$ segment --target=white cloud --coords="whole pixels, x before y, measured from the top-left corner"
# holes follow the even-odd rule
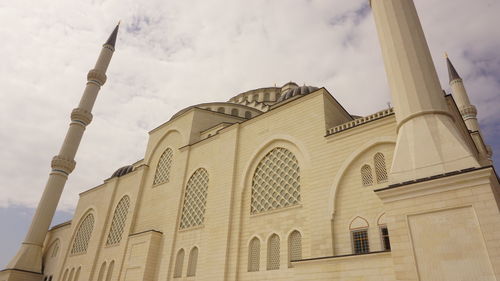
[[[122,20],[117,49],[108,73],[108,81],[101,91],[94,109],[94,121],[87,129],[77,156],[77,167],[68,182],[60,204],[60,209],[72,209],[76,203],[78,193],[99,184],[116,169],[142,158],[147,140],[147,131],[166,121],[177,111],[187,106],[208,101],[224,101],[241,92],[255,88],[283,84],[291,80],[316,86],[325,86],[353,114],[368,114],[385,107],[390,98],[373,20],[366,0],[313,0],[309,1],[289,0],[224,1],[220,0],[150,1],[83,1],[77,2],[60,0],[22,1],[0,3],[0,28],[2,63],[0,67],[0,157],[3,163],[0,173],[0,207],[15,203],[34,207],[39,199],[48,174],[51,157],[56,154],[67,130],[70,112],[77,104],[83,90],[87,71],[92,68],[102,44],[118,19]],[[448,90],[446,69],[442,55],[447,50],[466,81],[473,102],[477,105],[486,128],[495,128],[499,121],[500,61],[497,54],[500,47],[499,20],[496,14],[500,9],[500,2],[492,0],[440,0],[415,0],[444,88]]]

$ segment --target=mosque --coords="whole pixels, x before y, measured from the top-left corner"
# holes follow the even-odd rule
[[[99,91],[106,81],[106,71],[115,50],[118,25],[103,46],[95,67],[88,74],[86,87],[79,105],[72,111],[69,129],[60,151],[51,162],[52,170],[30,228],[17,254],[0,274],[0,281],[91,281],[260,280],[423,281],[500,281],[500,185],[491,161],[492,150],[484,143],[476,116],[478,111],[470,102],[463,81],[451,61],[447,58],[452,94],[446,94],[441,88],[413,0],[370,0],[378,33],[394,106],[366,116],[355,116],[346,111],[325,88],[288,83],[280,87],[265,87],[238,94],[227,101],[193,105],[180,111],[151,131],[144,158],[119,169],[100,185],[81,193],[72,221],[49,228],[66,180],[75,167],[74,157],[85,129],[92,119],[91,111]]]

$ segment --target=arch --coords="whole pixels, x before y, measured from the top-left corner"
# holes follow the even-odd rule
[[[375,154],[374,159],[375,172],[377,180],[377,183],[380,183],[387,182],[388,178],[386,164],[385,158],[384,154],[383,154],[379,152]]]
[[[235,108],[234,108],[232,109],[231,110],[231,115],[235,116],[239,116],[239,110]]]
[[[80,274],[81,270],[81,267],[78,267],[77,272],[76,270],[75,276],[73,280],[74,281],[78,281],[79,279]]]
[[[267,254],[267,270],[278,270],[280,267],[280,239],[278,235],[277,234],[273,234],[269,237],[268,241]]]
[[[115,260],[111,261],[108,267],[108,271],[107,272],[105,281],[110,281],[112,277],[114,266],[114,261]]]
[[[328,204],[329,204],[327,211],[332,218],[335,212],[336,197],[338,189],[339,184],[350,165],[354,161],[362,154],[371,148],[377,145],[386,144],[395,144],[396,140],[395,137],[389,137],[380,137],[374,138],[368,141],[364,144],[359,147],[348,156],[344,161],[336,173],[331,186]]]
[[[49,250],[46,255],[52,258],[53,258],[57,257],[60,247],[60,239],[58,238],[52,242],[50,248],[49,246]]]
[[[154,155],[156,155],[157,151],[165,139],[171,135],[177,135],[179,138],[179,143],[186,143],[187,141],[186,137],[182,134],[181,134],[180,130],[175,127],[174,127],[170,129],[156,142],[156,143],[149,153],[147,151],[145,159],[145,165],[151,166],[151,162],[153,158]],[[161,127],[161,126],[156,129],[153,129],[150,133],[156,130]]]
[[[184,257],[184,249],[181,248],[178,252],[176,258],[175,266],[174,270],[174,274],[173,276],[174,278],[178,278],[182,276],[182,272]]]
[[[181,219],[179,229],[185,229],[201,225],[203,225],[206,206],[208,188],[209,178],[208,172],[203,168],[198,168],[191,176],[188,181],[186,187],[184,197],[184,201]]]
[[[361,179],[363,186],[371,186],[373,183],[373,177],[372,168],[367,164],[363,165],[360,170],[361,178]]]
[[[61,281],[66,281],[66,277],[67,279],[69,269],[67,267],[66,270],[65,270],[62,278]]]
[[[248,250],[248,264],[247,268],[248,272],[252,272],[259,271],[260,269],[260,239],[257,237],[253,237],[249,243]]]
[[[192,276],[196,276],[197,263],[198,257],[198,246],[197,248],[196,246],[192,248],[190,252],[188,262],[187,275],[188,277]]]
[[[300,165],[295,155],[288,149],[281,147],[275,147],[262,158],[256,168],[252,180],[251,205],[251,214],[256,214],[299,204],[301,201],[300,176]]]
[[[369,224],[367,220],[359,216],[357,216],[357,217],[353,219],[349,225],[349,229],[352,230],[360,229],[364,228],[368,228],[369,226]]]
[[[377,225],[385,225],[387,224],[386,219],[385,212],[383,213],[378,217],[377,221]]]
[[[88,212],[81,221],[74,237],[73,244],[71,251],[71,254],[78,254],[87,252],[88,245],[90,241],[94,226],[95,220],[94,216],[92,212]]]
[[[153,185],[157,185],[165,183],[169,181],[170,175],[171,166],[173,161],[173,151],[171,148],[167,148],[161,155],[157,165],[155,174],[153,182]]]
[[[124,229],[126,222],[129,207],[130,203],[130,198],[127,194],[121,198],[115,209],[113,217],[106,244],[107,246],[119,244],[122,238]]]
[[[221,113],[225,113],[225,108],[223,107],[218,107],[217,112]]]
[[[252,101],[254,101],[258,102],[259,96],[258,94],[254,94],[252,97]]]
[[[75,268],[72,268],[69,274],[68,281],[73,281],[73,279]]]
[[[264,101],[270,101],[270,93],[266,92],[265,94],[264,92]]]
[[[249,119],[252,118],[252,113],[249,111],[245,111],[245,118]]]
[[[288,257],[289,267],[291,267],[291,261],[298,260],[302,259],[302,237],[301,233],[297,230],[294,230],[289,234],[288,239]]]
[[[97,281],[103,281],[104,274],[106,270],[106,262],[104,261],[101,266],[99,270],[98,275]]]

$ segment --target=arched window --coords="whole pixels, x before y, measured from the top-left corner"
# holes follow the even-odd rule
[[[364,165],[361,169],[361,177],[363,185],[364,186],[369,186],[373,184],[373,180],[372,171],[371,167],[368,165]]]
[[[384,154],[380,153],[376,153],[374,157],[375,172],[376,174],[377,179],[377,183],[387,182],[388,178],[386,166]]]
[[[239,113],[238,109],[234,108],[231,110],[231,115],[235,116],[239,116]]]
[[[79,279],[80,274],[81,270],[81,267],[78,267],[77,272],[76,270],[75,276],[73,280],[74,281],[78,281]]]
[[[103,281],[103,279],[106,269],[106,262],[103,262],[100,268],[98,275],[97,281]]]
[[[188,277],[197,275],[196,274],[197,263],[198,255],[198,249],[199,248],[195,247],[191,249],[188,261],[187,275]]]
[[[114,245],[120,243],[124,229],[128,212],[128,209],[130,204],[130,200],[129,196],[124,195],[117,205],[114,214],[109,233],[107,240],[106,245]]]
[[[69,275],[68,280],[69,281],[73,281],[73,279],[75,268],[72,268]]]
[[[225,108],[224,107],[220,107],[216,110],[221,113],[225,113]]]
[[[84,253],[87,251],[88,245],[90,240],[94,225],[94,218],[93,214],[88,214],[83,220],[79,227],[74,239],[73,246],[71,252],[71,254],[75,254]]]
[[[249,246],[248,255],[248,272],[254,272],[259,271],[260,263],[260,240],[256,237],[254,237],[250,242]]]
[[[163,153],[160,158],[157,166],[154,180],[153,185],[157,185],[168,182],[169,180],[170,171],[172,163],[173,156],[173,152],[171,148],[167,148]]]
[[[249,119],[252,118],[252,115],[250,111],[246,111],[245,114],[245,118]]]
[[[354,254],[360,254],[369,253],[370,251],[368,236],[368,231],[369,225],[367,220],[358,216],[351,221],[349,228],[351,232],[352,246]]]
[[[264,101],[270,101],[270,93],[265,93],[264,96]]]
[[[53,258],[57,256],[60,246],[60,243],[58,238],[53,244],[51,254],[51,258]]]
[[[174,271],[174,278],[177,278],[182,276],[183,263],[184,259],[184,249],[179,250],[179,251],[177,255]]]
[[[188,181],[186,188],[183,207],[182,216],[180,224],[180,229],[184,229],[196,226],[202,225],[204,221],[204,217],[206,205],[208,184],[209,179],[208,172],[202,168],[198,168],[193,174]]]
[[[278,235],[274,234],[269,238],[268,242],[267,261],[267,270],[276,270],[280,268],[280,239]]]
[[[291,261],[299,260],[302,259],[302,245],[301,241],[302,237],[299,231],[295,230],[289,235],[288,240],[288,248],[289,264],[289,268],[291,265]]]
[[[106,276],[106,280],[104,281],[111,281],[112,276],[114,267],[114,261],[111,261],[109,265],[108,270]]]
[[[251,214],[255,214],[272,210],[282,208],[299,204],[301,200],[300,187],[300,170],[298,162],[294,154],[285,148],[278,147],[270,151],[260,162],[255,171],[252,182],[251,205]]]
[[[67,268],[64,272],[63,276],[61,280],[64,281],[66,281],[67,275],[68,277],[68,270]]]
[[[254,94],[253,97],[253,99],[252,100],[257,102],[259,97],[258,94]]]
[[[53,275],[50,275],[48,281],[52,281],[53,277]]]

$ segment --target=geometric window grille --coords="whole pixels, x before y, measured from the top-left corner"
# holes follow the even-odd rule
[[[380,228],[380,232],[382,241],[382,245],[383,251],[387,251],[391,250],[390,240],[389,238],[389,234],[387,226],[381,226]]]
[[[76,234],[71,252],[71,254],[85,253],[87,250],[88,245],[90,240],[94,225],[94,218],[93,214],[88,214],[83,220]]]
[[[130,198],[125,195],[120,201],[115,209],[114,214],[109,233],[107,239],[106,246],[118,244],[121,241],[123,232],[125,226],[128,210],[130,203]]]
[[[251,214],[255,214],[272,210],[282,208],[299,204],[301,200],[300,189],[300,171],[298,162],[294,154],[285,148],[278,147],[270,151],[259,163],[255,171],[252,182],[251,207]]]
[[[256,237],[254,237],[251,241],[249,245],[248,268],[248,272],[254,272],[259,271],[260,263],[260,240]]]
[[[195,247],[191,250],[188,261],[187,275],[188,277],[197,275],[196,274],[196,271],[198,255],[198,249],[199,248]]]
[[[199,167],[193,174],[188,181],[186,188],[183,208],[181,221],[180,224],[180,229],[185,229],[196,226],[202,225],[204,221],[204,217],[206,206],[208,183],[209,180],[208,173],[205,169]]]
[[[170,170],[172,163],[173,153],[172,149],[168,148],[167,148],[161,156],[158,163],[156,171],[153,185],[156,185],[164,183],[169,181]]]
[[[388,179],[386,166],[385,159],[384,155],[381,153],[376,153],[374,157],[375,170],[377,179],[377,183],[379,183],[386,182]]]
[[[268,244],[267,263],[267,270],[276,270],[280,268],[280,239],[278,235],[274,234],[269,238]]]
[[[370,252],[369,245],[368,237],[368,233],[367,229],[362,229],[364,230],[360,230],[352,231],[352,237],[354,254],[359,254],[368,253]]]
[[[302,258],[301,235],[299,231],[295,230],[289,235],[288,244],[289,265],[289,268],[291,265],[290,261],[293,261],[302,259]]]
[[[368,165],[364,165],[361,169],[361,175],[363,186],[369,186],[373,184],[373,180],[372,171],[371,167]]]
[[[182,272],[184,257],[184,250],[182,249],[178,252],[175,265],[174,273],[173,277],[176,278],[180,277],[182,276]]]

